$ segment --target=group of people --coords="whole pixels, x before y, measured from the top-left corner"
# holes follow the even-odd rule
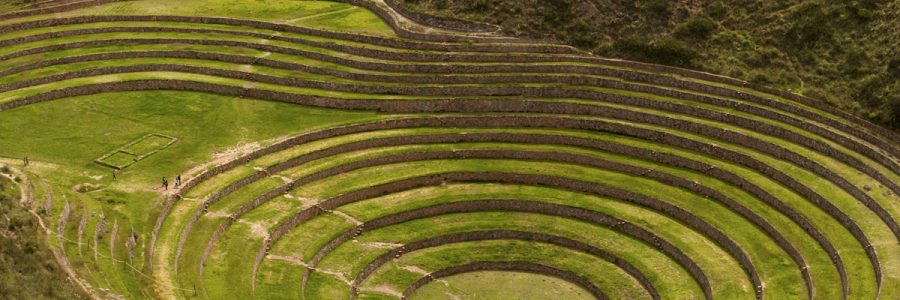
[[[182,182],[180,174],[175,177],[174,183],[174,187],[176,188],[180,186]],[[168,189],[169,183],[168,179],[165,177],[163,177],[162,180],[162,187],[166,190]]]
[[[177,175],[175,178],[174,182],[174,186],[175,188],[179,187],[182,183],[181,175]],[[162,186],[164,190],[168,190],[169,185],[169,181],[166,177],[162,177]],[[30,162],[29,158],[26,154],[23,158],[23,164],[24,166],[28,166]],[[118,170],[114,170],[112,176],[113,179],[116,179],[117,171]]]

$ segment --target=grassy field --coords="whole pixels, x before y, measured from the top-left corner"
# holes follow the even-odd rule
[[[0,19],[0,210],[0,238],[15,244],[0,256],[5,271],[0,298],[64,298],[81,297],[143,299],[398,299],[416,281],[455,267],[481,263],[533,262],[567,274],[484,269],[438,278],[407,295],[412,299],[594,299],[573,275],[590,283],[610,299],[841,299],[896,298],[900,293],[900,233],[895,221],[900,214],[900,142],[892,132],[814,103],[803,103],[716,77],[664,68],[597,59],[539,42],[497,43],[491,37],[447,36],[443,30],[425,31],[434,41],[415,40],[368,9],[336,1],[236,0],[160,1],[118,1],[51,14]],[[224,25],[222,19],[202,21],[130,21],[120,17],[148,15],[219,17],[259,22]],[[94,15],[119,16],[120,20],[19,28],[25,22]],[[377,109],[329,109],[344,99],[394,104]],[[170,90],[133,89],[124,84],[149,80],[181,84]],[[224,90],[256,93],[260,98],[231,96]],[[88,86],[98,88],[78,96],[67,91]],[[2,10],[22,9],[26,3],[0,4]],[[312,97],[309,106],[281,102]],[[435,1],[421,1],[414,8],[429,10]],[[174,186],[177,175],[185,185]]]
[[[461,274],[445,278],[446,283],[434,283],[424,287],[410,299],[451,299],[455,296],[465,298],[494,299],[590,299],[590,297],[584,290],[565,281],[554,278],[525,273],[493,271]],[[508,292],[501,292],[488,286],[483,286],[482,282],[489,282],[494,286],[505,287]]]

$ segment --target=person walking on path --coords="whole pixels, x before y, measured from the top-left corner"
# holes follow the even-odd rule
[[[168,188],[168,181],[165,176],[164,178],[163,176],[162,180],[162,184],[165,190],[169,189]]]
[[[113,170],[112,175],[112,179],[115,180],[117,176],[117,171],[119,170]]]
[[[24,166],[26,166],[26,168],[29,164],[29,160],[28,155],[25,155],[23,159]]]
[[[181,184],[181,176],[179,175],[178,174],[175,180],[175,187],[179,187]]]

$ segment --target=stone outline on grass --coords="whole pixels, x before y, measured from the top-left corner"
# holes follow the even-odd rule
[[[96,159],[94,162],[98,164],[118,170],[123,169],[133,164],[174,144],[178,139],[174,137],[160,133],[149,133],[122,146]],[[151,137],[159,137],[170,140],[166,144],[151,151],[142,154],[138,154],[130,152],[127,149]],[[130,162],[125,164],[119,165],[107,162],[104,160],[118,153],[122,153],[134,156],[134,159]]]

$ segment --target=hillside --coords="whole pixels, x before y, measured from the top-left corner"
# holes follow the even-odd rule
[[[73,288],[93,299],[510,299],[695,299],[900,299],[900,133],[809,97],[703,71],[593,55],[563,43],[506,35],[493,25],[429,20],[415,21],[392,8],[390,0],[303,1],[293,0],[41,0],[0,13],[0,161],[26,196],[15,202],[13,186],[0,177],[0,228],[5,238],[27,247],[3,249],[2,298],[76,297]],[[675,52],[653,47],[678,66],[698,62],[681,59],[689,47],[674,41]]]
[[[14,174],[4,163],[0,163],[0,217],[0,263],[0,295],[1,299],[83,299],[83,295],[70,283],[65,274],[57,265],[50,249],[44,240],[45,236],[35,217],[19,205],[21,196],[19,186],[24,184],[22,178]]]
[[[484,22],[501,25],[505,32],[513,35],[554,39],[600,55],[670,65],[701,69],[746,80],[752,83],[788,89],[829,103],[880,123],[900,128],[900,36],[900,2],[887,0],[843,1],[794,0],[784,1],[746,1],[742,0],[688,1],[559,0],[555,1],[518,0],[397,0],[406,9],[442,17]]]

